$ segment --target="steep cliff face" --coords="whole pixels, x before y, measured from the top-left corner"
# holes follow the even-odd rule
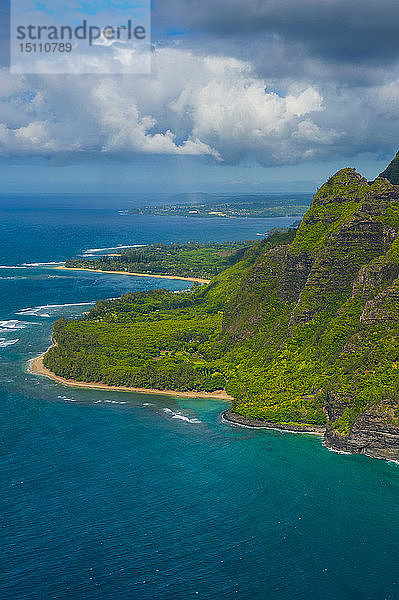
[[[236,399],[234,412],[242,417],[301,429],[305,425],[326,426],[325,442],[332,448],[399,460],[399,189],[383,178],[368,182],[352,169],[342,169],[318,191],[291,244],[266,253],[251,270],[237,295],[230,300],[225,320],[225,332],[234,335],[241,327],[242,335],[253,348],[262,345],[264,361],[259,362],[256,376],[249,375],[251,360],[243,361],[230,385]],[[254,312],[250,319],[249,306]]]
[[[356,453],[362,453],[380,458],[395,460],[399,460],[399,430],[398,409],[397,402],[386,400],[377,404],[369,403],[354,423],[348,436],[337,431],[332,427],[328,428],[325,434],[325,442],[328,447],[345,452]],[[331,414],[332,420],[334,420],[334,414]]]

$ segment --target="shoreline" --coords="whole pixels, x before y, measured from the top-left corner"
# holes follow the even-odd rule
[[[43,358],[46,352],[39,356],[30,360],[28,366],[28,372],[38,375],[46,377],[58,383],[71,387],[91,389],[116,392],[140,393],[145,394],[163,395],[192,398],[214,399],[231,401],[234,399],[223,390],[211,392],[205,392],[189,391],[185,392],[172,390],[161,390],[149,388],[139,388],[133,387],[113,386],[105,384],[92,382],[93,383],[82,382],[57,376],[43,365]]]
[[[161,390],[153,388],[142,388],[115,386],[99,383],[92,383],[82,382],[57,376],[43,365],[43,354],[30,360],[27,369],[29,373],[45,377],[63,385],[71,387],[104,391],[131,393],[177,397],[209,399],[228,401],[235,400],[223,390],[211,392],[202,392],[190,391],[184,392],[172,390]],[[325,437],[326,427],[314,426],[309,424],[297,425],[290,423],[276,423],[246,418],[230,409],[221,412],[220,419],[224,424],[252,429],[265,429],[271,431],[277,431],[281,433],[315,435],[322,438],[322,444],[327,450],[338,454],[357,455],[363,455],[370,458],[384,460],[399,465],[398,459],[369,451],[358,452],[340,448],[328,443]]]
[[[188,277],[176,276],[171,275],[151,274],[139,273],[124,271],[116,271],[96,269],[92,269],[80,267],[66,267],[62,265],[54,268],[69,271],[83,271],[107,274],[127,275],[139,277],[146,277],[162,279],[179,280],[199,283],[204,284],[208,284],[211,280],[204,279],[192,277],[193,278]]]
[[[266,429],[289,433],[297,433],[315,435],[323,437],[326,430],[326,427],[320,427],[304,424],[303,426],[291,424],[275,423],[253,419],[250,419],[236,413],[232,410],[228,409],[221,414],[222,422],[232,425],[255,429]]]

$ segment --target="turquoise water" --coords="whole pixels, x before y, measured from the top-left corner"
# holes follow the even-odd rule
[[[48,347],[52,323],[57,317],[82,314],[94,300],[159,285],[155,279],[58,271],[51,265],[0,269],[0,310],[1,526],[0,599],[88,599],[187,600],[192,599],[288,600],[305,599],[372,600],[399,599],[399,509],[399,466],[361,456],[338,455],[325,450],[319,437],[231,427],[220,423],[223,402],[67,388],[26,372],[27,361]],[[90,249],[163,240],[251,239],[279,221],[241,219],[225,221],[124,217],[115,209],[58,205],[39,208],[39,199],[23,198],[17,205],[4,200],[0,220],[0,266],[62,260]],[[180,290],[186,283],[164,280],[162,286]]]

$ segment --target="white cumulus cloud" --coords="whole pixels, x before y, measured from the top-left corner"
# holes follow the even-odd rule
[[[52,75],[34,76],[12,75],[1,71],[0,114],[0,151],[2,155],[34,154],[43,155],[73,152],[122,154],[133,153],[210,156],[217,160],[233,161],[249,155],[265,163],[297,161],[338,135],[329,127],[326,131],[313,118],[325,108],[321,94],[313,85],[294,86],[284,94],[275,92],[267,81],[256,75],[247,62],[224,56],[201,56],[180,48],[157,48],[153,56],[153,73],[149,76],[126,75],[104,76]]]

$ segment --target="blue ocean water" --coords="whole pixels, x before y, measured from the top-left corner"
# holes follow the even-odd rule
[[[96,299],[114,297],[128,291],[158,287],[155,279],[56,270],[55,265],[21,266],[34,263],[60,261],[92,249],[156,241],[247,239],[289,220],[218,219],[214,220],[123,216],[117,211],[126,208],[122,198],[109,207],[109,200],[21,198],[0,199],[0,449],[1,515],[0,600],[45,599],[222,600],[310,600],[393,600],[399,598],[399,466],[361,456],[337,455],[324,448],[319,437],[230,427],[219,421],[225,403],[215,401],[67,388],[26,371],[28,360],[45,350],[49,343],[52,323],[57,317],[82,314]],[[187,283],[163,280],[161,286],[180,290]]]

